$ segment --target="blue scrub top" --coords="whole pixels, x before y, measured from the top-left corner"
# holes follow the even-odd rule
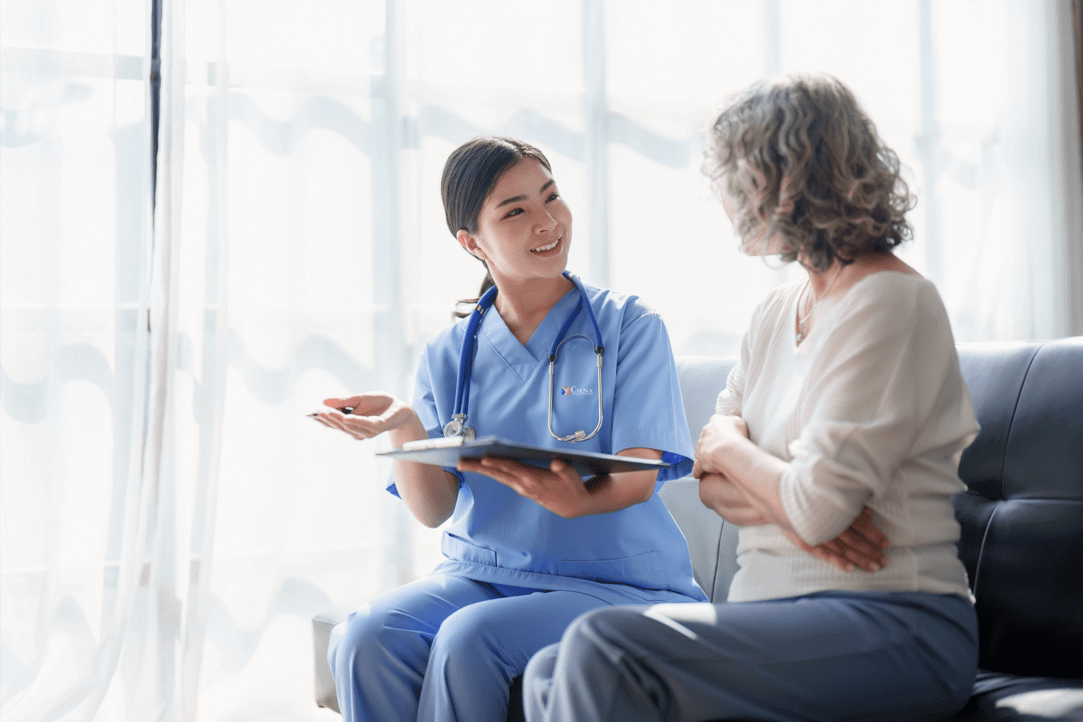
[[[605,349],[603,367],[603,425],[594,438],[573,444],[556,440],[548,433],[548,355],[559,329],[580,298],[574,287],[551,309],[524,348],[511,332],[493,305],[479,324],[470,389],[468,425],[480,436],[492,434],[526,444],[613,454],[631,447],[659,449],[671,467],[660,471],[654,492],[667,480],[690,474],[694,455],[668,335],[661,317],[635,297],[585,286],[596,316]],[[442,553],[448,558],[434,570],[486,582],[546,590],[580,591],[614,604],[708,600],[694,580],[687,542],[656,492],[648,501],[619,511],[570,519],[562,518],[487,476],[445,469],[462,479],[455,511],[443,534]],[[597,357],[593,350],[595,334],[585,309],[581,309],[566,333],[555,364],[553,430],[562,437],[582,428],[588,435],[597,424]],[[451,418],[461,346],[467,318],[429,340],[418,365],[413,407],[432,438],[442,437],[442,426]],[[387,489],[397,495],[393,477]]]

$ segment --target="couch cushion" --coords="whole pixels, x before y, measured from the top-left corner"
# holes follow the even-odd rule
[[[1083,720],[1083,681],[1038,677],[1024,677],[980,671],[967,704],[954,720],[958,722],[983,722],[1002,721],[1023,722],[1049,722],[1053,720]]]

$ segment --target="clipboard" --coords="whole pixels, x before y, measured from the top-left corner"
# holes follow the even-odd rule
[[[670,467],[669,463],[658,460],[573,450],[569,448],[553,448],[528,445],[510,441],[491,435],[468,440],[462,437],[438,438],[408,442],[399,449],[376,454],[394,459],[447,467],[456,467],[460,459],[480,459],[488,455],[505,457],[542,468],[548,468],[552,460],[559,459],[571,465],[584,478],[626,471],[649,470],[659,470]]]

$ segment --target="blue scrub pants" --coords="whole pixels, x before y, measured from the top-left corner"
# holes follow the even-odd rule
[[[327,657],[334,677],[340,710],[346,722],[440,721],[485,722],[506,721],[511,680],[521,675],[534,652],[558,641],[570,622],[583,613],[607,604],[603,601],[583,593],[556,591],[549,592],[485,583],[450,575],[431,575],[378,597],[332,630]]]
[[[589,613],[570,626],[559,644],[538,652],[524,674],[524,704],[528,721],[615,722],[729,720],[793,721],[798,720],[911,721],[955,714],[967,702],[975,676],[978,649],[976,616],[970,602],[961,596],[911,593],[826,593],[789,599],[719,605],[700,604],[605,608]]]

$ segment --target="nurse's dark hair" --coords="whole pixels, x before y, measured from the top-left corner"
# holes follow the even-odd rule
[[[462,229],[473,235],[478,231],[478,217],[486,199],[504,174],[524,158],[533,158],[551,172],[550,162],[538,148],[522,141],[505,137],[487,136],[476,138],[463,144],[450,154],[444,166],[441,181],[441,192],[448,229],[454,237]],[[494,283],[486,265],[486,273],[477,298],[458,300],[455,317],[469,316],[470,310],[459,310],[465,306],[472,306]]]
[[[759,235],[781,239],[785,262],[802,257],[820,273],[837,259],[846,265],[862,252],[888,251],[914,235],[905,214],[916,204],[904,179],[899,159],[878,134],[877,129],[850,89],[828,73],[797,74],[760,81],[731,97],[707,131],[704,169],[717,191],[724,191],[736,202],[734,223],[742,239]]]

